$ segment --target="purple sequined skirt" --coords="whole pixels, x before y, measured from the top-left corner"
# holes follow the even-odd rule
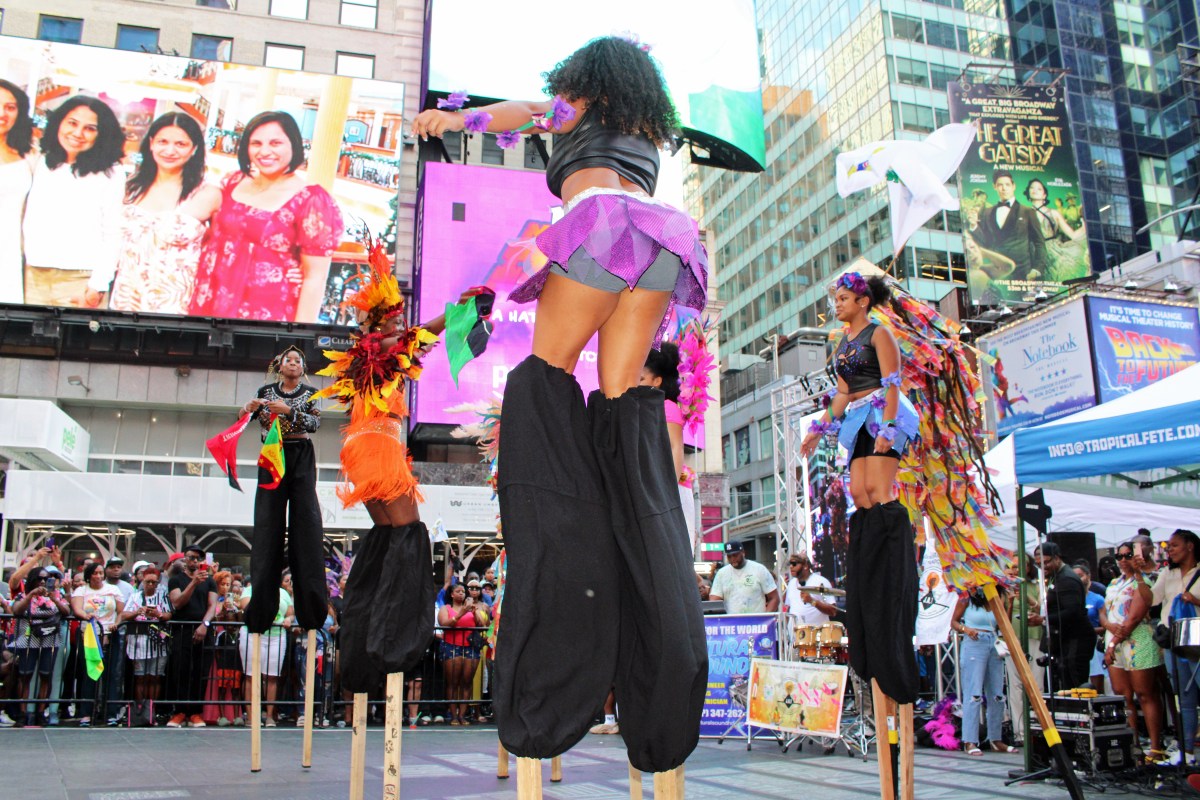
[[[593,261],[624,282],[632,289],[665,249],[678,257],[682,265],[673,292],[671,305],[679,304],[702,311],[707,303],[708,259],[695,221],[683,212],[639,194],[613,190],[587,190],[571,201],[567,215],[537,236],[537,246],[551,262],[511,292],[508,299],[518,303],[534,302],[540,295],[553,264],[567,271],[570,257],[582,248]]]

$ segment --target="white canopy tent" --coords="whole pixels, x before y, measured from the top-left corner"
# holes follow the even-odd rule
[[[1200,479],[1155,483],[1187,472],[1188,465],[1163,462],[1161,466],[1064,479],[1033,480],[1023,484],[1024,491],[1043,487],[1047,506],[1054,512],[1048,526],[1051,531],[1095,532],[1097,547],[1113,547],[1135,535],[1138,528],[1149,528],[1157,540],[1163,538],[1176,528],[1194,526],[1200,503]],[[1142,389],[1072,415],[1021,431],[1003,440],[984,457],[985,465],[995,473],[991,477],[1005,506],[998,527],[992,531],[994,541],[1009,550],[1017,546],[1016,492],[1018,480],[1016,437],[1064,425],[1086,422],[1098,423],[1105,435],[1118,436],[1128,433],[1136,415],[1176,407],[1187,419],[1173,412],[1164,412],[1163,419],[1177,424],[1200,423],[1192,407],[1200,395],[1200,365],[1195,365]]]

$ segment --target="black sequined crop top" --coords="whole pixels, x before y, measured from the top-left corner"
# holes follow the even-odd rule
[[[844,380],[851,394],[882,387],[882,373],[876,349],[870,342],[878,323],[870,323],[853,339],[846,335],[839,344],[834,356],[834,367],[838,376]]]
[[[659,157],[657,149],[651,141],[644,136],[625,134],[602,126],[598,114],[592,115],[589,110],[584,112],[580,120],[570,132],[553,136],[554,146],[546,170],[547,186],[554,195],[561,198],[563,183],[569,175],[581,169],[600,167],[610,169],[652,195],[655,189],[659,170]]]
[[[320,426],[320,412],[312,398],[318,390],[309,384],[301,383],[292,392],[285,392],[278,382],[263,385],[255,396],[268,402],[279,400],[287,404],[292,410],[292,414],[279,416],[281,433],[284,437],[314,433]],[[258,416],[264,435],[270,426],[270,414],[265,411]]]

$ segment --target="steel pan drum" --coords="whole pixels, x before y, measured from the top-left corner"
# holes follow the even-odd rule
[[[1173,621],[1171,628],[1170,650],[1175,654],[1191,660],[1200,659],[1200,618],[1186,618]]]

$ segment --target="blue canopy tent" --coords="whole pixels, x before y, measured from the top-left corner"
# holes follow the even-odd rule
[[[1044,488],[1046,502],[1054,512],[1050,529],[1095,532],[1098,546],[1111,547],[1129,539],[1140,526],[1162,535],[1192,520],[1200,504],[1200,399],[1200,364],[1129,394],[1062,419],[1018,431],[991,450],[984,458],[1005,506],[993,538],[1004,547],[1015,548],[1018,544],[1015,498],[1031,487]]]

